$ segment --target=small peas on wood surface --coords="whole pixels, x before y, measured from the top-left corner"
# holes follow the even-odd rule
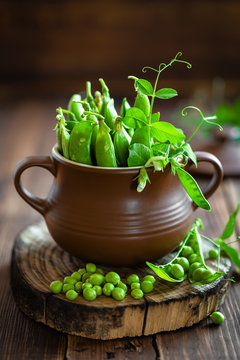
[[[128,78],[134,81],[134,87],[137,94],[133,106],[129,104],[126,98],[122,99],[121,114],[117,113],[114,104],[114,99],[110,97],[110,92],[104,80],[100,77],[101,93],[98,89],[92,96],[90,81],[86,82],[86,96],[83,100],[79,94],[73,94],[68,104],[68,109],[57,108],[57,124],[55,128],[57,137],[58,151],[66,158],[79,163],[104,167],[140,167],[137,191],[142,192],[149,180],[146,168],[153,167],[155,171],[164,171],[165,167],[169,164],[174,175],[178,176],[184,188],[193,201],[200,207],[207,210],[211,210],[210,205],[204,196],[195,180],[184,168],[189,159],[197,166],[197,159],[189,143],[192,137],[204,123],[218,126],[222,130],[221,126],[214,122],[217,116],[205,117],[199,109],[193,106],[187,106],[182,111],[182,116],[187,115],[186,109],[192,109],[198,112],[201,118],[200,122],[187,140],[183,132],[170,123],[162,120],[159,112],[153,112],[155,98],[162,100],[170,99],[178,95],[177,91],[171,88],[157,88],[160,75],[164,70],[176,63],[183,63],[189,70],[192,64],[179,58],[183,55],[179,52],[168,64],[162,63],[156,68],[147,66],[142,69],[143,73],[150,70],[156,73],[156,78],[153,86],[149,81],[132,76]]]
[[[106,274],[105,275],[102,269],[96,267],[96,265],[92,263],[88,263],[85,268],[81,268],[77,271],[66,277],[62,281],[58,280],[54,280],[49,286],[52,293],[57,294],[64,293],[66,298],[71,301],[76,300],[81,295],[88,301],[94,301],[99,295],[107,296],[119,301],[124,300],[127,294],[128,289],[127,285],[128,285],[130,294],[133,298],[138,299],[142,298],[144,294],[152,291],[156,280],[153,275],[145,275],[141,282],[138,275],[134,274],[129,275],[127,279],[127,284],[122,281],[119,275],[115,272],[111,271]]]

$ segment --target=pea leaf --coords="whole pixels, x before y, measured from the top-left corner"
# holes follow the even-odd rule
[[[149,126],[143,126],[143,127],[136,129],[134,133],[132,138],[131,143],[132,144],[136,143],[143,144],[149,148],[150,148],[150,130]]]
[[[143,94],[148,96],[152,96],[154,92],[153,88],[150,82],[144,79],[137,79],[136,81],[135,79],[135,84],[136,90],[141,92]]]
[[[182,146],[184,155],[185,155],[191,159],[197,168],[197,158],[191,147],[189,143],[184,143]]]
[[[145,167],[142,167],[139,174],[138,178],[138,182],[137,191],[139,192],[143,191],[146,185],[147,181],[150,183],[150,179],[149,178],[146,170]]]
[[[129,149],[128,166],[131,167],[138,166],[142,166],[146,163],[150,156],[150,149],[146,146],[142,144],[136,143],[132,145],[130,145]]]
[[[177,143],[181,142],[185,139],[185,135],[180,132],[175,126],[170,123],[160,121],[162,122],[157,122],[150,125],[151,127],[151,133],[153,137],[155,137],[157,141],[164,142],[168,141],[171,143]]]
[[[228,222],[220,238],[221,239],[223,240],[228,238],[233,234],[234,230],[234,226],[238,212],[239,212],[240,204],[240,203],[239,203],[234,213],[232,214],[230,214]]]
[[[166,155],[164,156],[168,157],[170,149],[170,144],[164,144],[156,143],[152,145],[151,150],[152,156]]]
[[[147,119],[144,113],[141,109],[134,107],[133,107],[126,110],[126,114],[124,118],[123,119],[123,123],[128,127],[133,128],[137,128],[142,126],[142,124],[147,124]]]
[[[178,95],[177,91],[171,88],[163,88],[159,90],[158,90],[155,95],[157,98],[162,99],[169,99]]]
[[[219,242],[218,242],[220,246],[226,254],[231,260],[238,268],[240,271],[240,258],[238,253],[237,250],[230,246],[225,242],[223,240],[219,239]]]
[[[161,278],[167,281],[172,282],[181,282],[185,280],[187,276],[187,275],[179,279],[176,279],[170,276],[170,275],[167,271],[168,266],[169,268],[169,264],[163,265],[161,265],[157,266],[147,261],[146,260],[146,264]]]
[[[202,192],[194,178],[187,172],[179,166],[176,170],[179,178],[184,188],[192,200],[201,208],[211,211],[211,208],[209,203],[205,198]]]
[[[160,117],[160,112],[159,112],[152,114],[151,119],[151,123],[154,123],[159,121]]]

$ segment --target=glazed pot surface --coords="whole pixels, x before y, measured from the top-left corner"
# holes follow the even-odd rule
[[[54,176],[54,181],[46,200],[38,199],[31,194],[30,200],[23,191],[27,189],[17,187],[21,196],[36,209],[43,214],[50,233],[55,241],[64,249],[70,253],[84,260],[100,264],[120,266],[140,264],[146,261],[153,261],[172,251],[184,238],[193,223],[193,204],[177,177],[172,174],[169,167],[165,168],[164,172],[153,172],[152,167],[147,170],[151,182],[141,193],[137,192],[137,178],[140,168],[105,168],[80,164],[67,160],[58,153],[54,146],[51,157],[45,157],[44,164],[28,163],[21,167],[22,171],[29,166],[42,166],[48,169]],[[216,189],[216,182],[222,180],[216,175],[207,195],[213,191],[213,182]]]

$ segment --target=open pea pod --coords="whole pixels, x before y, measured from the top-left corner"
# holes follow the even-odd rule
[[[157,266],[147,261],[146,264],[162,279],[171,282],[181,282],[185,280],[187,276],[187,275],[179,279],[174,278],[171,276],[169,268],[170,268],[170,264],[162,265]]]

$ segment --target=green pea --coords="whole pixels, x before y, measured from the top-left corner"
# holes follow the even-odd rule
[[[63,288],[62,289],[63,293],[65,293],[70,290],[74,290],[74,286],[75,285],[71,284],[66,283],[68,284],[63,284]]]
[[[135,274],[130,274],[132,275],[128,276],[127,280],[127,284],[130,285],[132,284],[130,283],[136,282],[140,282],[139,276]]]
[[[144,275],[143,281],[147,280],[145,281],[152,281],[150,282],[155,283],[156,280],[154,276],[150,275],[146,275],[145,277]]]
[[[121,280],[119,275],[115,272],[108,272],[105,277],[106,282],[108,283],[112,283],[113,285],[117,285],[119,282]]]
[[[93,274],[89,272],[85,272],[82,277],[82,281],[84,282]]]
[[[189,268],[189,273],[191,274],[198,268],[202,266],[202,264],[198,262],[194,262],[196,263],[192,263]]]
[[[86,300],[91,301],[95,300],[97,295],[95,289],[91,288],[85,288],[83,291],[83,296]]]
[[[202,279],[204,280],[208,280],[206,279],[210,278],[213,273],[212,271],[208,269],[204,269],[204,271],[202,273]]]
[[[84,111],[82,105],[79,103],[74,101],[81,101],[81,96],[78,94],[73,94],[69,101],[68,106],[68,110],[72,112],[73,112],[79,122],[80,121],[82,120],[82,115]]]
[[[86,264],[86,271],[89,273],[95,273],[96,271],[96,265],[93,263],[90,263]]]
[[[181,265],[184,270],[184,272],[187,272],[189,269],[189,260],[185,257],[179,257],[181,258],[177,258],[176,261],[177,264]]]
[[[73,290],[69,290],[65,293],[65,297],[69,300],[75,300],[78,296],[78,294],[75,290],[71,289]]]
[[[124,290],[122,288],[118,287],[117,287],[112,290],[112,294],[111,294],[114,299],[120,301],[124,299],[126,294]]]
[[[178,264],[171,264],[171,266],[170,271],[174,278],[179,279],[181,279],[184,275],[184,270],[182,266]]]
[[[101,285],[104,279],[104,276],[102,274],[94,273],[96,274],[92,274],[87,280],[88,281],[92,284],[95,285]]]
[[[121,288],[126,292],[127,292],[127,285],[125,284],[121,281],[120,280],[117,286]]]
[[[69,276],[66,276],[64,279],[64,284],[70,284],[74,285],[77,281],[77,279],[73,277]]]
[[[135,289],[131,291],[131,296],[136,299],[139,299],[143,297],[143,291],[140,289]]]
[[[113,140],[117,161],[120,166],[127,166],[127,161],[129,154],[129,145],[131,141],[131,139],[129,135],[125,129],[122,123],[122,117],[121,119],[120,117],[116,119],[116,130],[118,130],[114,133]]]
[[[131,283],[131,287],[130,285],[131,289],[132,290],[137,289],[141,287],[140,283],[135,282]]]
[[[102,295],[102,287],[99,285],[94,285],[93,288],[96,292],[97,297],[98,296]]]
[[[121,117],[124,118],[126,114],[127,109],[131,108],[130,107],[130,104],[128,103],[127,98],[125,98],[122,100],[121,109]]]
[[[147,118],[149,117],[150,113],[150,104],[148,96],[141,93],[142,92],[137,92],[137,95],[134,103],[134,107],[141,109]]]
[[[51,281],[50,288],[51,292],[57,294],[61,292],[62,290],[63,285],[61,281],[60,280],[56,280],[52,282]]]
[[[113,284],[111,283],[106,283],[103,287],[103,294],[106,296],[111,296],[111,294],[114,288],[115,288]]]
[[[220,312],[213,312],[210,316],[210,317],[213,322],[213,323],[218,325],[224,322],[225,318],[223,314]]]
[[[188,260],[191,265],[193,263],[196,262],[202,263],[202,260],[200,255],[196,254],[193,254],[189,256]]]
[[[184,246],[182,252],[181,251],[181,256],[184,257],[188,258],[190,255],[194,253],[193,248],[189,246]]]
[[[83,282],[81,281],[78,282],[74,285],[75,289],[78,293],[81,293],[82,289]]]
[[[71,160],[76,162],[85,164],[92,165],[91,152],[91,139],[93,131],[93,129],[96,124],[88,120],[83,120],[85,121],[81,121],[75,125],[71,133],[69,143],[69,155]]]
[[[216,249],[211,249],[210,251],[209,249],[208,255],[210,259],[217,259],[218,257],[218,250]]]
[[[86,274],[86,269],[85,268],[82,268],[78,269],[79,274],[80,272],[81,278],[85,272]]]
[[[96,268],[96,273],[98,273],[104,275],[104,271],[100,268]]]
[[[82,284],[82,290],[84,290],[86,288],[92,288],[93,286],[91,283],[87,282],[86,282]]]
[[[113,132],[115,128],[114,122],[115,124],[115,119],[116,119],[118,115],[115,108],[114,103],[114,99],[110,99],[108,103],[106,105],[104,111],[104,120],[106,124],[111,130]]]
[[[110,129],[102,119],[100,119],[99,122],[99,130],[97,134],[95,147],[96,151],[96,161],[98,166],[107,167],[117,167],[117,163],[114,146],[111,136],[109,133]]]
[[[148,293],[152,291],[153,289],[153,283],[150,281],[145,280],[145,281],[142,282],[140,286],[142,291],[144,292],[142,293]]]
[[[192,238],[191,237],[187,243],[187,246],[189,246],[193,248],[195,250],[198,243],[196,239]]]
[[[203,280],[203,276],[204,272],[205,269],[201,267],[200,267],[196,269],[195,269],[192,274],[192,277],[195,282],[201,282]]]
[[[71,277],[75,278],[77,281],[80,281],[81,277],[81,274],[79,272],[75,272],[71,274]]]

